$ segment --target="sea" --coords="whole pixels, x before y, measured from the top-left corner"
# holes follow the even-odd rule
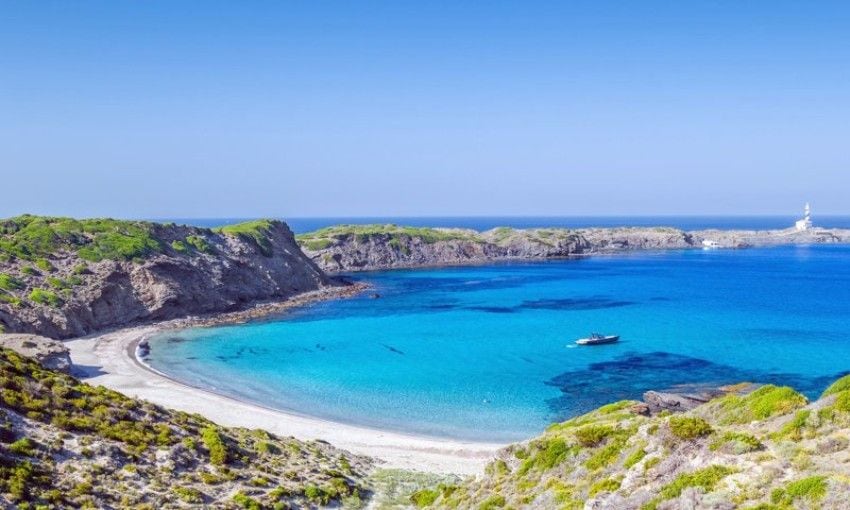
[[[246,324],[170,331],[151,339],[150,365],[188,383],[276,409],[364,426],[429,436],[482,441],[517,441],[541,433],[549,424],[573,417],[615,400],[640,398],[644,391],[678,388],[682,385],[718,385],[748,381],[792,386],[813,399],[832,381],[850,370],[850,245],[810,245],[732,250],[640,252],[571,260],[493,263],[489,265],[354,273],[347,277],[373,285],[375,290],[355,298],[318,303]],[[776,228],[778,219],[671,219],[667,224],[684,228]],[[532,226],[540,220],[495,218],[442,223],[484,230],[495,225]],[[593,332],[621,335],[619,344],[578,348],[573,341]],[[317,221],[292,224],[309,231],[325,224]],[[394,218],[398,224],[436,225],[432,218],[416,223]],[[580,226],[578,219],[563,220],[566,226]]]

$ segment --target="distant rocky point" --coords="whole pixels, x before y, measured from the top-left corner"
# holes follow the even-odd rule
[[[480,232],[468,229],[407,227],[394,225],[339,225],[296,236],[304,252],[320,267],[329,272],[370,270],[481,263],[509,259],[548,259],[616,253],[627,251],[708,248],[737,248],[789,244],[850,243],[850,230],[813,228],[803,231],[793,229],[761,231],[736,230],[732,231],[714,230],[687,231],[666,227],[587,228],[579,229],[549,228],[518,229],[502,227]]]

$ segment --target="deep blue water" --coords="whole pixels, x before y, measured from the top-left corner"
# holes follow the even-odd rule
[[[850,246],[819,246],[725,251],[674,251],[535,263],[509,263],[475,267],[394,271],[354,275],[375,285],[380,299],[364,297],[318,304],[275,319],[244,325],[190,330],[166,334],[152,341],[152,366],[193,383],[276,407],[342,421],[432,435],[493,440],[516,440],[538,434],[546,425],[621,398],[636,398],[649,389],[662,389],[685,383],[731,383],[749,381],[789,384],[813,396],[850,368]],[[592,331],[622,334],[621,344],[575,348],[571,341]]]
[[[280,218],[287,222],[295,233],[303,233],[338,224],[354,224],[391,223],[399,225],[429,227],[447,227],[468,228],[481,231],[503,226],[518,228],[551,227],[577,228],[631,226],[668,226],[688,230],[696,230],[712,228],[725,229],[778,229],[791,227],[798,218],[791,216],[631,216],[627,217],[607,216],[575,216],[571,217],[339,217],[317,218]],[[209,218],[179,219],[160,220],[205,227],[213,227],[245,221],[253,218]],[[850,216],[818,216],[814,218],[816,226],[831,228],[850,228]]]

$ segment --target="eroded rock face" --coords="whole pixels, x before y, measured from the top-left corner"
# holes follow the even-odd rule
[[[255,301],[279,299],[341,283],[329,277],[301,252],[291,231],[285,223],[273,220],[263,232],[262,245],[251,235],[224,234],[205,229],[173,225],[157,225],[156,235],[164,249],[140,261],[106,260],[87,263],[72,252],[54,253],[49,260],[54,269],[30,275],[23,270],[32,263],[18,260],[0,263],[0,273],[13,275],[25,287],[15,291],[23,302],[17,304],[0,302],[0,323],[7,332],[32,333],[54,338],[66,338],[84,335],[101,329],[152,320],[161,320],[196,314],[235,310]],[[170,249],[171,243],[185,239],[189,236],[201,236],[209,247],[203,251]],[[33,289],[48,289],[59,297],[60,303],[39,303],[27,298]],[[73,278],[77,283],[61,290],[50,288],[50,279],[67,282]],[[83,273],[74,270],[81,265],[87,268]]]
[[[9,348],[24,356],[30,357],[35,359],[47,369],[69,373],[72,364],[69,351],[61,342],[41,336],[28,334],[0,334],[0,347]]]
[[[378,225],[369,232],[369,227],[335,227],[298,237],[306,254],[321,268],[330,272],[484,263],[495,260],[514,259],[530,260],[613,253],[638,250],[658,250],[704,248],[703,240],[718,248],[739,248],[785,244],[850,243],[850,230],[819,229],[803,232],[791,230],[756,231],[730,231],[708,230],[688,232],[666,227],[591,228],[581,229],[546,228],[526,229],[498,228],[482,232],[465,229],[423,229]]]

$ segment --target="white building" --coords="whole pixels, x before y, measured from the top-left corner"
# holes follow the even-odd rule
[[[812,228],[812,224],[811,220],[809,203],[806,203],[804,210],[804,219],[799,220],[795,223],[795,227],[797,231],[806,231]]]

